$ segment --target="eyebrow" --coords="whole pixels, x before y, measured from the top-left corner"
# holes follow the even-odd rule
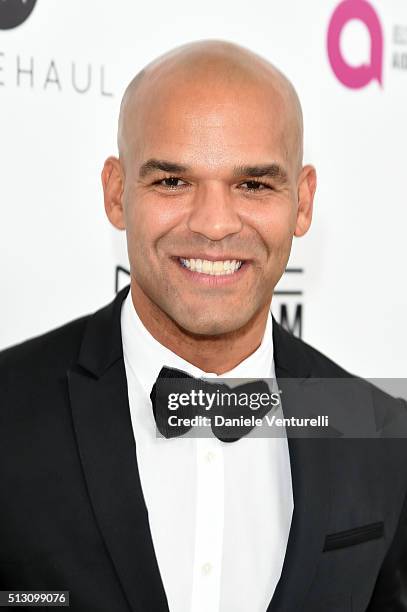
[[[189,171],[189,167],[176,163],[164,160],[161,160],[152,158],[141,165],[139,172],[139,177],[143,178],[152,173],[158,170],[171,173],[177,173]]]
[[[234,177],[244,176],[257,177],[255,178],[265,177],[272,178],[283,184],[288,182],[288,175],[286,171],[280,164],[273,162],[273,163],[257,165],[252,166],[248,165],[235,166],[233,173]]]
[[[233,168],[233,177],[240,177],[246,176],[259,178],[262,177],[268,177],[276,180],[282,184],[288,183],[288,175],[286,171],[280,164],[273,162],[273,163],[250,165],[238,165]],[[181,173],[190,171],[191,167],[169,161],[152,158],[141,165],[139,172],[140,179],[158,170],[170,173]]]

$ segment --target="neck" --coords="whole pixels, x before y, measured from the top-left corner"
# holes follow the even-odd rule
[[[260,346],[265,330],[270,306],[269,302],[244,326],[237,330],[223,334],[208,336],[191,333],[177,325],[172,319],[155,304],[149,300],[136,284],[131,283],[131,294],[134,307],[141,321],[150,334],[161,344],[182,358],[205,372],[212,372],[219,375],[231,370],[248,357]]]

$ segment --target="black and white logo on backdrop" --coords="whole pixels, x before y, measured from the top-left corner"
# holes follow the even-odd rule
[[[38,0],[0,0],[0,30],[6,30],[14,28],[25,22],[32,12],[37,1]]]

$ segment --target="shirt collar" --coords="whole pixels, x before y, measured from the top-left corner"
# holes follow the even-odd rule
[[[121,326],[124,358],[148,396],[160,371],[163,366],[180,369],[195,377],[210,378],[274,378],[273,341],[272,327],[273,323],[271,313],[269,312],[264,335],[260,346],[249,356],[231,370],[220,375],[209,372],[205,372],[181,357],[158,342],[144,326],[134,307],[130,290],[123,304],[121,314]]]

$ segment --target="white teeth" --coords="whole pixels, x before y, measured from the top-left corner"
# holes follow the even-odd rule
[[[207,273],[207,274],[212,273],[212,269],[213,265],[211,261],[205,260],[204,260],[202,264],[202,272]],[[191,262],[193,261],[192,259]]]
[[[221,260],[213,261],[197,259],[188,259],[180,258],[180,261],[183,266],[193,271],[210,275],[223,275],[232,274],[240,268],[242,264],[242,260]]]

